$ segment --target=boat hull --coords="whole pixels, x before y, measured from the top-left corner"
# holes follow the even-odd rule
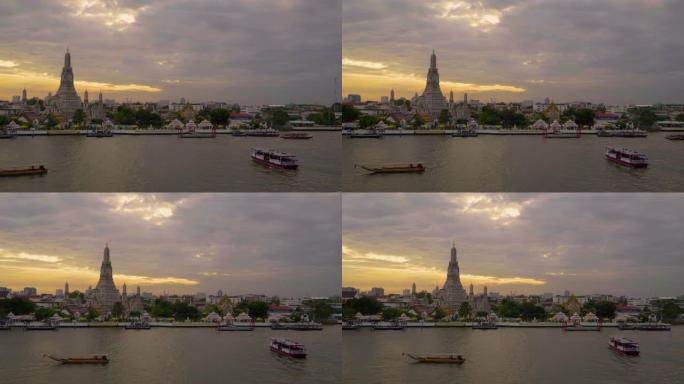
[[[298,164],[292,164],[286,165],[274,163],[272,163],[266,160],[258,158],[259,157],[251,156],[252,160],[257,163],[271,168],[294,170],[298,168]]]
[[[605,154],[605,158],[609,161],[616,164],[630,168],[635,168],[633,169],[642,168],[647,168],[649,164],[645,163],[632,163],[624,161],[618,158],[613,157]]]
[[[43,175],[48,173],[47,169],[19,169],[15,170],[0,170],[0,177],[22,176],[39,175]]]
[[[295,353],[278,349],[278,348],[271,346],[270,349],[271,351],[276,353],[281,356],[289,357],[294,358],[306,358],[308,354],[304,353]]]

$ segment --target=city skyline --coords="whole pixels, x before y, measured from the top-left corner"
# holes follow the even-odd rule
[[[383,287],[385,292],[400,293],[415,282],[419,290],[432,291],[437,285],[441,288],[445,281],[451,243],[456,244],[463,286],[474,284],[476,292],[481,292],[486,284],[490,292],[526,294],[559,293],[568,290],[577,294],[601,293],[619,295],[650,296],[680,296],[684,290],[679,277],[684,271],[680,262],[682,245],[680,217],[684,212],[684,203],[673,194],[650,196],[646,194],[632,194],[625,196],[606,194],[417,194],[350,194],[343,197],[343,286],[350,286],[366,291],[373,287]]]
[[[268,194],[43,194],[36,195],[8,194],[0,202],[0,285],[14,288],[36,287],[39,292],[53,293],[68,281],[72,290],[96,286],[104,244],[109,243],[115,285],[120,289],[124,282],[130,288],[140,285],[143,290],[158,294],[164,292],[183,294],[223,290],[226,294],[267,293],[289,296],[330,296],[340,293],[339,221],[328,221],[329,216],[340,215],[337,197],[324,194],[279,194],[275,196]],[[311,228],[304,233],[300,228]]]
[[[424,88],[430,53],[434,48],[438,56],[442,90],[446,94],[452,90],[457,94],[468,93],[472,99],[506,101],[543,100],[546,96],[558,102],[586,101],[620,104],[682,103],[684,96],[681,85],[684,81],[682,43],[678,37],[684,30],[677,16],[684,11],[684,3],[655,0],[644,2],[607,1],[603,2],[561,2],[549,0],[467,0],[451,1],[435,0],[423,2],[377,0],[371,2],[348,0],[343,3],[343,94],[361,94],[364,99],[378,100],[394,89],[397,98],[404,97],[409,99]]]
[[[37,0],[30,2],[9,1],[0,4],[0,31],[3,35],[0,45],[0,98],[9,99],[26,87],[30,97],[42,97],[57,90],[64,51],[69,48],[72,53],[76,89],[81,96],[86,89],[94,95],[101,91],[118,99],[130,98],[141,101],[176,100],[182,98],[200,101],[225,101],[252,104],[274,104],[297,103],[330,104],[339,98],[340,60],[341,44],[340,29],[341,17],[339,0],[312,2],[304,0],[287,0],[276,4],[251,2],[247,0],[224,2],[201,1],[191,3],[158,0],[94,1],[70,0],[54,1]]]

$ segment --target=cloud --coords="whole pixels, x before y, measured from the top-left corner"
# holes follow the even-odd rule
[[[387,65],[383,63],[377,62],[365,61],[348,58],[343,58],[342,63],[343,66],[347,66],[358,67],[369,69],[382,69],[387,68]]]

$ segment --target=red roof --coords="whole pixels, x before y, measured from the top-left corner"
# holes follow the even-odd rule
[[[288,306],[279,305],[271,304],[269,307],[269,311],[292,311],[292,308]]]
[[[252,118],[252,115],[248,113],[242,112],[231,112],[230,114],[230,118]]]
[[[598,119],[619,119],[619,116],[616,114],[609,112],[595,112],[595,118]]]

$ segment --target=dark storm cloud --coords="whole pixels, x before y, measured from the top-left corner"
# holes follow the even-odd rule
[[[198,285],[151,284],[143,289],[174,292],[214,292],[219,289],[235,294],[248,292],[287,295],[336,295],[340,285],[340,212],[339,199],[336,195],[314,194],[234,194],[218,195],[204,194],[188,195],[166,194],[157,195],[23,194],[3,196],[0,202],[0,264],[5,267],[40,266],[42,260],[30,255],[41,255],[61,258],[61,262],[43,266],[69,270],[76,268],[99,269],[104,242],[109,241],[115,274],[156,278],[170,277],[198,281]],[[18,278],[9,274],[22,274],[22,268],[0,274],[0,283]],[[24,281],[25,285],[43,286],[40,281]]]
[[[684,97],[684,39],[684,25],[680,20],[684,10],[684,2],[673,0],[621,0],[591,1],[587,0],[435,1],[418,2],[389,0],[362,1],[348,0],[343,3],[343,41],[344,57],[362,60],[387,63],[392,70],[424,76],[431,49],[436,48],[442,80],[482,84],[511,84],[529,90],[524,94],[486,93],[475,96],[487,100],[491,97],[520,100],[527,98],[538,100],[546,96],[561,101],[587,100],[596,102],[621,103],[681,102]]]
[[[345,246],[360,252],[406,256],[410,258],[408,265],[439,269],[441,281],[447,263],[452,239],[457,243],[462,274],[501,277],[522,277],[543,280],[547,283],[539,286],[510,285],[504,284],[491,290],[526,292],[561,292],[566,289],[584,294],[601,292],[634,295],[678,295],[684,293],[681,277],[684,272],[684,243],[681,234],[684,230],[684,199],[678,194],[562,194],[448,195],[416,194],[412,195],[388,194],[356,195],[343,196],[343,240]],[[411,281],[410,274],[404,277],[406,287]],[[398,270],[397,279],[401,278],[402,272]]]
[[[152,100],[185,97],[194,101],[220,100],[247,103],[277,103],[298,102],[329,103],[333,101],[336,78],[340,78],[341,26],[341,0],[287,0],[283,1],[217,0],[186,1],[164,0],[132,1],[31,0],[27,1],[5,1],[0,4],[0,60],[10,60],[19,65],[13,69],[58,76],[65,47],[70,46],[76,79],[114,84],[141,84],[163,89],[158,93],[120,93],[135,98]]]

